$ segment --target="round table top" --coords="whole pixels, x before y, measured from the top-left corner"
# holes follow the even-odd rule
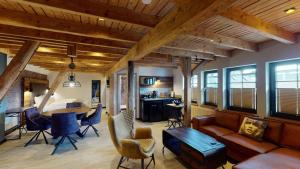
[[[85,114],[90,112],[91,108],[84,106],[83,107],[77,108],[68,108],[58,109],[50,111],[45,112],[41,113],[46,116],[52,116],[52,114],[64,113],[73,112],[77,114]]]

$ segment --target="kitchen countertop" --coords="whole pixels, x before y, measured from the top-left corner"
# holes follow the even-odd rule
[[[142,98],[139,100],[148,101],[153,101],[160,100],[173,99],[181,99],[179,98]]]

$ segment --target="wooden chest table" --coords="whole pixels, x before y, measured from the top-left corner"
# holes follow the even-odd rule
[[[193,168],[198,169],[214,169],[224,165],[227,161],[226,156],[226,149],[225,145],[217,141],[213,138],[205,134],[193,129],[189,128],[175,128],[173,129],[163,130],[163,142],[164,146],[177,155],[181,159]],[[164,154],[164,148],[163,151]]]

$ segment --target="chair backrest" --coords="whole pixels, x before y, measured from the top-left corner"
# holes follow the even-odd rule
[[[63,136],[65,136],[76,133],[78,130],[79,132],[79,126],[77,122],[76,114],[73,112],[69,112],[71,113],[61,113],[53,114],[52,117],[52,124],[51,133],[52,133],[54,137]]]
[[[132,138],[130,130],[125,120],[123,113],[121,113],[115,116],[109,116],[108,119],[108,126],[113,143],[119,152],[120,152],[121,147],[120,146],[120,141],[123,139],[127,139]]]
[[[96,124],[100,122],[101,120],[102,108],[102,104],[100,104],[102,103],[98,104],[96,111],[89,117],[93,124]]]
[[[35,107],[30,108],[25,110],[26,127],[29,130],[36,130],[38,126],[37,127],[33,120],[34,119],[39,117],[40,115],[40,114],[37,108]]]

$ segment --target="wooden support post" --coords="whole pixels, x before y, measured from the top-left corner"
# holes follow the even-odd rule
[[[42,101],[38,108],[38,109],[41,113],[42,111],[50,97],[52,96],[59,85],[62,81],[65,76],[66,72],[67,71],[61,71],[63,72],[59,72],[59,73],[56,77],[52,83],[50,88],[45,96]]]
[[[191,80],[190,82],[191,76],[191,59],[190,57],[186,57],[184,58],[183,59],[183,67],[184,85],[184,122],[187,127],[190,127],[191,123]]]
[[[117,81],[115,73],[113,74],[112,74],[108,77],[109,81],[109,85],[110,83],[108,90],[107,96],[108,100],[108,113],[113,116],[114,115],[118,114],[117,109],[117,96],[116,98],[117,90]]]
[[[128,83],[128,88],[127,111],[127,117],[129,124],[129,126],[133,128],[134,126],[134,118],[135,114],[134,101],[135,101],[134,96],[134,88],[135,84],[134,77],[134,65],[133,61],[128,61],[128,77],[127,75]]]
[[[2,100],[6,94],[7,92],[13,84],[18,78],[19,76],[25,68],[27,64],[36,51],[40,44],[40,42],[36,41],[26,41],[16,55],[9,64],[2,75],[0,77],[0,100]]]

